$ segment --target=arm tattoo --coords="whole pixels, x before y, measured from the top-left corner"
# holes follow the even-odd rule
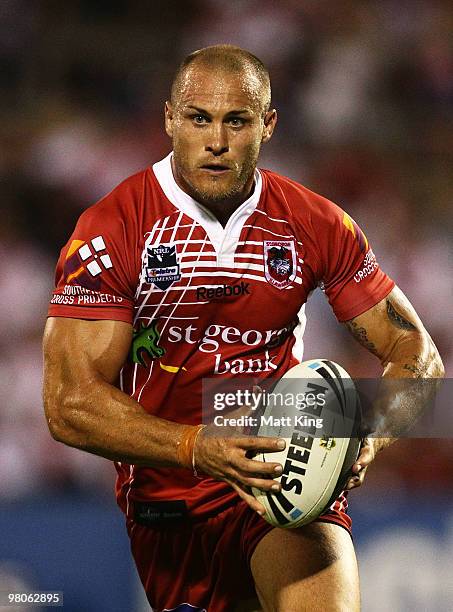
[[[378,352],[375,346],[368,338],[366,329],[363,327],[359,327],[357,323],[353,320],[346,322],[346,326],[350,332],[359,343],[364,347],[374,354],[378,356]]]
[[[402,315],[396,311],[390,300],[386,299],[387,309],[387,314],[390,321],[394,326],[404,330],[411,331],[415,331],[418,329]]]
[[[407,363],[403,365],[403,369],[407,370],[414,374],[416,378],[421,378],[425,377],[428,373],[429,369],[429,363],[422,360],[420,356],[414,354],[412,364],[407,364]]]

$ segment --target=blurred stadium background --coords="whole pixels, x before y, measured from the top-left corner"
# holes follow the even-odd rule
[[[0,390],[0,591],[11,587],[65,591],[65,609],[71,612],[142,612],[145,608],[130,560],[122,519],[113,498],[114,469],[111,463],[54,443],[47,431],[41,407],[41,338],[56,260],[80,213],[128,175],[162,158],[171,148],[162,126],[163,106],[174,69],[186,53],[206,45],[225,41],[240,45],[259,55],[271,70],[274,103],[280,118],[276,136],[262,152],[261,165],[282,172],[339,203],[363,226],[382,266],[410,297],[436,341],[450,377],[453,372],[452,312],[453,58],[453,4],[447,0],[389,0],[355,2],[351,0],[237,0],[226,4],[209,0],[162,1],[124,0],[2,0],[0,7],[0,195],[1,207],[0,238]],[[365,487],[349,496],[361,571],[364,611],[453,610],[453,486],[453,444],[448,440],[403,440],[381,455],[370,470]],[[348,338],[331,313],[322,295],[314,295],[307,309],[306,357],[327,356],[341,363],[355,376],[373,376],[380,371],[374,360]]]

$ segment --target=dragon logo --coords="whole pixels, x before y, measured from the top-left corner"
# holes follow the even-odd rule
[[[154,323],[147,327],[141,322],[139,329],[133,333],[133,338],[131,348],[131,358],[133,362],[145,367],[146,364],[143,358],[145,354],[152,360],[159,358],[164,355],[165,351],[163,348],[158,346],[160,335],[157,329],[157,325]]]
[[[296,276],[297,265],[296,260],[296,252],[294,240],[277,240],[273,241],[264,241],[264,265],[266,280],[272,285],[279,289],[283,289],[287,287],[292,283]]]

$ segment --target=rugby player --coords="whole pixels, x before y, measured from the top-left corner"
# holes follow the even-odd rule
[[[264,509],[250,493],[251,485],[266,491],[279,490],[280,464],[251,461],[250,452],[278,450],[285,441],[271,438],[209,436],[201,426],[201,378],[246,376],[255,382],[282,373],[302,359],[305,303],[311,291],[321,284],[338,320],[346,325],[352,336],[382,361],[384,377],[439,377],[444,370],[438,352],[411,304],[379,266],[363,232],[351,218],[336,205],[286,177],[256,167],[261,145],[271,140],[278,114],[272,107],[269,74],[259,59],[240,48],[220,44],[188,55],[176,73],[170,99],[165,105],[165,128],[174,148],[167,158],[129,178],[82,215],[59,260],[44,341],[45,363],[44,400],[49,429],[57,441],[114,460],[118,475],[116,491],[119,505],[124,512],[135,563],[153,610],[228,612],[257,595],[264,611],[359,610],[359,583],[345,493],[315,522],[296,530],[274,529],[261,517]],[[347,488],[359,486],[371,461],[390,439],[369,438],[364,443]]]

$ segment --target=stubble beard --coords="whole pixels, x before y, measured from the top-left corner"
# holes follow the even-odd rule
[[[174,151],[174,160],[179,176],[183,181],[185,185],[185,189],[193,199],[209,208],[211,206],[217,206],[221,204],[236,203],[240,202],[241,196],[244,200],[250,195],[244,192],[245,186],[255,171],[258,154],[248,157],[232,184],[226,189],[216,188],[216,182],[222,178],[210,177],[214,189],[204,188],[196,184],[190,180],[190,174],[192,169],[185,159],[181,159]]]

